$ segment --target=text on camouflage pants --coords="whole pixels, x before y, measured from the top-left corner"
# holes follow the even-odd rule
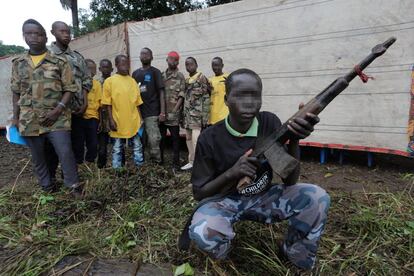
[[[247,197],[236,194],[215,201],[207,202],[197,209],[193,216],[189,231],[189,235],[199,248],[207,252],[214,258],[225,259],[231,248],[231,242],[235,235],[232,225],[241,220],[250,220],[269,224],[288,219],[289,227],[283,246],[284,253],[292,263],[301,268],[310,269],[314,266],[319,241],[323,232],[330,203],[330,197],[322,188],[311,184],[297,184],[292,186],[274,185],[265,192],[253,196]]]

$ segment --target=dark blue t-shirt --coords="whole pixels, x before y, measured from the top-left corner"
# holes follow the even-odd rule
[[[140,107],[141,114],[143,118],[151,116],[158,116],[160,113],[160,89],[164,88],[161,72],[156,68],[151,66],[147,69],[139,68],[133,72],[132,76],[136,81],[139,85],[142,99],[143,103]]]

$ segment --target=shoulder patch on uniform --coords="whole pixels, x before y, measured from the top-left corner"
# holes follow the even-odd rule
[[[12,62],[19,61],[24,59],[28,52],[26,51],[23,53],[18,55],[12,59]]]

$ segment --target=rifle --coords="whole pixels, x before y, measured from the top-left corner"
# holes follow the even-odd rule
[[[375,46],[372,50],[370,54],[357,65],[347,74],[338,78],[306,104],[290,118],[276,131],[269,136],[262,139],[258,138],[256,146],[251,156],[259,158],[261,160],[267,159],[274,172],[276,172],[281,178],[285,178],[291,174],[299,164],[299,161],[291,156],[284,150],[283,145],[291,138],[291,133],[288,128],[288,122],[295,118],[305,118],[307,113],[312,113],[316,115],[322,112],[329,103],[344,90],[348,87],[349,83],[358,75],[364,83],[370,78],[361,72],[374,61],[378,57],[384,54],[389,47],[396,41],[396,37],[391,37],[383,43]],[[237,187],[240,193],[244,194],[243,190],[251,184],[252,180],[247,176],[239,180]]]

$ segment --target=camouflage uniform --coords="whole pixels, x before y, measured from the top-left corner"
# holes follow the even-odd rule
[[[181,118],[182,112],[182,108],[173,113],[173,111],[176,105],[180,98],[184,98],[185,92],[185,78],[183,74],[177,69],[175,71],[171,71],[168,69],[162,73],[162,76],[165,89],[166,107],[166,121],[159,124],[160,133],[162,138],[160,142],[161,156],[161,161],[164,162],[164,152],[167,129],[169,130],[172,140],[173,151],[173,155],[172,166],[179,169],[180,134],[180,130],[179,125]]]
[[[282,249],[283,253],[292,263],[301,268],[309,269],[314,266],[319,241],[324,229],[331,198],[322,188],[311,184],[297,184],[292,186],[280,185],[273,185],[265,192],[248,197],[237,194],[233,194],[226,197],[204,203],[194,213],[189,231],[190,238],[196,243],[198,247],[210,254],[215,258],[225,259],[231,248],[231,242],[234,238],[233,224],[241,220],[255,221],[268,224],[288,220],[289,226]]]
[[[71,147],[70,131],[71,127],[71,112],[69,108],[64,110],[53,125],[49,127],[41,126],[40,123],[49,111],[53,110],[61,100],[65,92],[77,93],[77,88],[70,66],[65,58],[56,55],[48,51],[45,57],[39,64],[34,67],[31,58],[27,53],[17,58],[13,62],[11,84],[11,88],[12,92],[19,95],[20,99],[18,103],[20,107],[19,122],[19,129],[22,136],[26,136],[26,140],[31,150],[34,171],[43,189],[48,190],[53,189],[53,178],[50,173],[51,168],[50,165],[49,155],[45,154],[46,141],[49,141],[50,147],[56,151],[62,164],[65,186],[72,188],[77,186],[79,182],[75,160]]]
[[[173,72],[171,72],[167,69],[162,75],[165,87],[166,109],[167,120],[163,124],[171,126],[179,126],[180,117],[181,109],[175,113],[172,112],[178,101],[180,97],[184,98],[185,88],[186,83],[185,82],[185,78],[183,74],[177,70]]]
[[[201,72],[197,79],[193,83],[189,83],[189,78],[187,78],[186,83],[186,89],[185,93],[183,114],[184,116],[184,128],[189,129],[201,129],[205,125],[207,125],[209,119],[210,101],[210,95],[211,89],[210,84],[208,80]]]
[[[50,46],[50,50],[57,55],[65,57],[70,65],[73,73],[78,90],[76,94],[72,98],[71,102],[71,106],[72,110],[76,110],[80,108],[84,103],[83,90],[89,92],[92,87],[92,79],[89,74],[87,66],[82,55],[76,51],[72,51],[68,45],[67,49],[65,51],[61,50],[54,41]]]
[[[50,48],[53,53],[59,56],[66,58],[72,69],[72,71],[77,87],[77,93],[72,96],[71,101],[71,106],[72,112],[79,110],[84,104],[84,91],[89,92],[92,87],[92,79],[90,75],[86,64],[83,57],[80,53],[71,50],[69,46],[63,51],[53,42]],[[72,144],[72,148],[74,152],[77,163],[79,164],[83,163],[84,159],[83,150],[85,142],[85,138],[83,134],[83,127],[85,120],[82,115],[72,115],[72,130],[71,134]],[[46,148],[47,155],[52,157],[49,159],[51,170],[52,168],[51,174],[54,175],[58,164],[58,160],[56,155],[48,144]],[[53,164],[55,164],[55,169]]]
[[[20,107],[19,130],[22,136],[38,136],[52,131],[61,130],[71,130],[71,116],[70,109],[65,109],[55,123],[49,127],[41,126],[40,122],[48,112],[54,109],[60,101],[64,92],[68,91],[74,93],[78,91],[69,65],[65,59],[48,52],[45,57],[44,61],[40,63],[34,68],[29,54],[24,54],[13,60],[11,84],[11,89],[13,93],[20,95],[20,99],[18,103]]]

